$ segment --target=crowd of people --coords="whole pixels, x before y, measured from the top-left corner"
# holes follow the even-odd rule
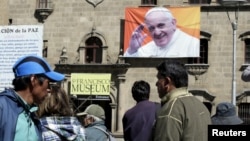
[[[84,112],[75,115],[70,104],[70,98],[64,89],[60,86],[60,82],[64,80],[65,76],[58,72],[53,71],[44,58],[34,55],[20,57],[13,66],[14,78],[12,82],[13,88],[7,88],[0,93],[0,141],[23,141],[24,139],[28,141],[103,141],[108,139],[108,136],[100,129],[107,130],[106,126],[104,125],[105,117],[105,112],[101,106],[93,104],[88,106]],[[78,116],[84,116],[81,121]],[[101,129],[92,127],[99,126]]]
[[[12,83],[15,88],[7,88],[0,93],[0,140],[7,140],[20,141],[24,138],[31,141],[38,140],[49,141],[53,140],[58,141],[70,140],[75,141],[103,141],[108,139],[108,130],[105,124],[105,111],[100,105],[94,104],[89,105],[83,112],[74,113],[70,104],[70,99],[65,90],[61,87],[59,82],[64,79],[64,75],[60,73],[53,71],[45,60],[41,57],[31,55],[22,57],[14,64],[13,69],[15,77]],[[135,81],[131,90],[132,97],[136,101],[136,105],[124,113],[122,121],[124,136],[124,141],[206,141],[208,132],[207,126],[211,124],[218,125],[230,125],[243,124],[243,120],[238,117],[236,112],[236,108],[233,104],[226,102],[218,103],[215,115],[211,116],[206,106],[188,91],[188,74],[184,65],[176,61],[169,60],[161,62],[157,67],[157,79],[156,86],[158,91],[158,95],[161,100],[160,103],[149,101],[150,95],[150,84],[143,80]]]
[[[63,141],[67,140],[76,141],[103,141],[108,140],[109,136],[107,134],[108,130],[105,124],[105,111],[100,105],[94,104],[89,105],[83,112],[74,113],[70,104],[70,99],[64,89],[60,86],[60,82],[64,80],[65,76],[58,72],[53,71],[47,62],[41,57],[33,55],[30,55],[19,58],[13,66],[14,79],[12,80],[13,88],[7,88],[0,93],[0,141],[21,141],[24,139],[28,141]],[[156,102],[150,101],[150,84],[143,80],[135,81],[131,89],[131,95],[136,102],[134,106],[126,111],[123,116],[122,121],[124,135],[123,137],[125,141],[207,141],[208,131],[208,125],[232,125],[243,124],[243,120],[237,116],[236,108],[233,104],[226,102],[219,103],[216,108],[216,113],[212,116],[205,105],[188,91],[188,74],[184,65],[177,61],[169,60],[162,62],[156,66],[157,72],[156,76],[157,80],[156,85],[160,102]],[[242,73],[242,80],[249,82],[250,66]],[[157,12],[162,11],[162,9],[156,9],[150,12]],[[147,13],[148,16],[152,13]]]

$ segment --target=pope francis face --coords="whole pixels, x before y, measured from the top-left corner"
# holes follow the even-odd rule
[[[147,27],[149,31],[152,38],[157,46],[161,47],[165,47],[170,41],[176,29],[176,19],[175,19],[172,17],[170,12],[164,11],[154,11],[146,15],[145,20],[146,27]]]

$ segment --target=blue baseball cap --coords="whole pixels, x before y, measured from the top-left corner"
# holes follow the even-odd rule
[[[65,77],[63,74],[53,71],[47,62],[41,57],[33,55],[27,55],[29,56],[24,56],[18,59],[14,65],[13,66],[13,70],[15,77],[19,77],[28,75],[37,74],[42,74],[46,76],[50,81],[55,82],[62,81]]]

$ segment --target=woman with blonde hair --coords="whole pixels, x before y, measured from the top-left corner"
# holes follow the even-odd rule
[[[46,98],[43,103],[39,105],[39,109],[37,113],[38,117],[40,117],[41,126],[42,132],[42,136],[44,141],[49,141],[53,140],[59,141],[63,140],[80,141],[85,141],[85,129],[74,115],[70,105],[70,101],[68,96],[64,89],[57,85],[53,85],[51,88],[51,93]]]

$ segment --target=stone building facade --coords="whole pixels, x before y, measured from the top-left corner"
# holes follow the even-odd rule
[[[44,28],[44,47],[45,57],[54,69],[65,74],[67,78],[62,84],[69,93],[70,85],[70,73],[111,73],[111,88],[110,99],[106,101],[79,99],[76,97],[72,96],[75,108],[82,110],[90,103],[97,103],[103,106],[107,115],[107,125],[112,132],[118,137],[122,138],[122,124],[121,120],[125,111],[132,107],[135,103],[131,95],[131,88],[134,81],[143,79],[149,82],[152,88],[150,100],[155,101],[160,101],[155,85],[156,81],[156,71],[155,66],[163,60],[162,58],[126,58],[122,56],[122,51],[123,23],[126,7],[151,6],[156,5],[143,5],[141,0],[73,0],[67,1],[63,0],[48,0],[49,4],[44,7],[39,5],[39,1],[22,0],[18,1],[14,0],[0,0],[0,25],[32,25],[43,24]],[[235,7],[224,7],[212,0],[207,4],[190,4],[190,1],[182,0],[157,0],[157,6],[167,5],[170,6],[188,6],[193,5],[201,7],[201,39],[207,40],[207,61],[202,63],[192,63],[186,58],[176,58],[186,64],[189,74],[189,89],[198,98],[207,105],[210,110],[212,116],[215,112],[215,107],[219,102],[226,101],[231,101],[232,91],[233,39],[233,32],[231,22],[228,17],[235,21]],[[239,7],[236,46],[236,103],[238,107],[243,104],[243,109],[249,109],[249,103],[250,83],[243,82],[241,79],[242,70],[248,65],[249,50],[250,12],[250,5],[247,3]],[[98,45],[103,50],[90,60],[86,56],[89,47],[86,43],[93,41],[99,43]],[[249,117],[242,117],[248,123]]]

